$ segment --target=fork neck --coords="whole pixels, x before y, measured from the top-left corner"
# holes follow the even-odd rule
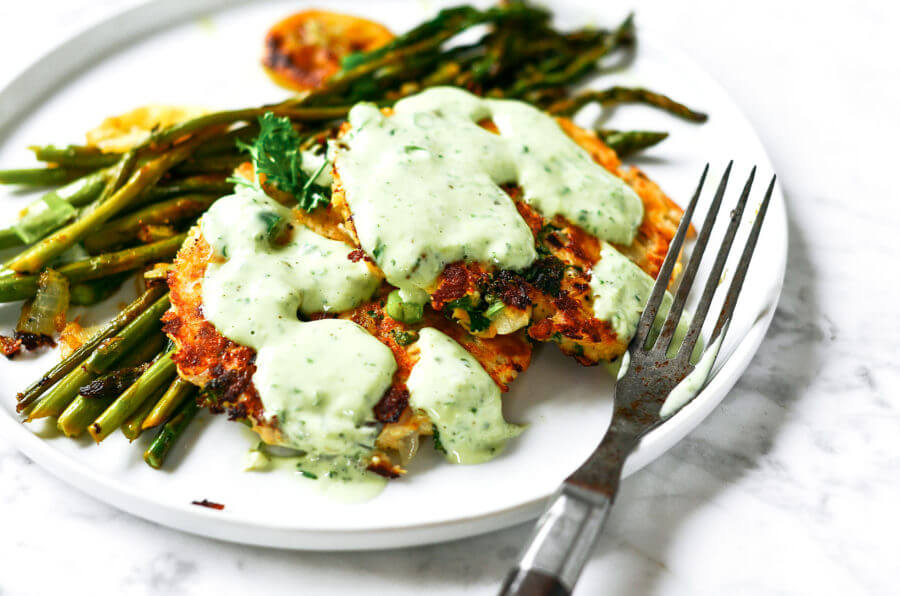
[[[565,483],[577,486],[606,495],[612,502],[618,490],[621,474],[627,457],[639,441],[639,437],[630,426],[626,420],[614,413],[612,422],[603,439],[595,450],[579,468],[566,479]]]

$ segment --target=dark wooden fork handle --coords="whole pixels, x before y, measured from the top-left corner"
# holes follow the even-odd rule
[[[593,550],[593,546],[606,518],[612,502],[612,497],[565,482],[558,491],[537,523],[535,529],[516,566],[507,577],[500,591],[500,596],[568,596],[572,591],[583,566]]]
[[[509,573],[500,591],[500,595],[539,596],[570,596],[571,592],[562,584],[558,578],[534,569],[523,569],[517,567]]]

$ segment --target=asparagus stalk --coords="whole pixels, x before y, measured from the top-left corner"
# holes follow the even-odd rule
[[[208,194],[219,197],[229,194],[233,191],[233,183],[227,181],[227,177],[223,174],[208,174],[210,175],[192,176],[158,185],[147,189],[130,207],[139,207],[162,200],[183,196],[198,194]]]
[[[181,175],[189,175],[215,173],[226,173],[230,174],[234,169],[246,160],[244,156],[236,154],[233,155],[225,154],[223,155],[209,155],[190,159],[176,167],[174,171]]]
[[[103,153],[98,148],[72,145],[64,147],[59,147],[52,145],[45,146],[32,146],[28,148],[34,152],[36,158],[40,161],[51,163],[61,166],[94,169],[111,166],[119,161],[120,156],[114,153]]]
[[[135,366],[122,362],[122,367],[98,377],[90,383],[79,388],[79,395],[90,400],[113,399],[122,393],[140,377],[150,364],[146,363]],[[157,353],[154,352],[151,357]]]
[[[639,103],[656,107],[672,114],[693,122],[704,122],[709,118],[706,114],[693,110],[665,95],[642,88],[632,88],[615,86],[601,91],[587,91],[573,98],[559,102],[550,108],[551,113],[566,116],[570,116],[589,103],[599,103],[604,106],[616,103]]]
[[[86,239],[84,243],[85,248],[89,253],[94,254],[118,245],[134,240],[144,226],[155,224],[168,224],[196,217],[206,210],[217,198],[211,195],[196,194],[179,197],[156,203],[110,222],[98,231]]]
[[[51,167],[47,168],[19,169],[0,170],[0,184],[30,186],[56,186],[65,184],[83,175],[84,170],[58,167]]]
[[[155,469],[161,468],[172,446],[183,433],[195,416],[199,408],[194,399],[188,399],[180,406],[171,420],[164,424],[144,454],[144,459],[146,463]]]
[[[10,227],[11,228],[0,229],[0,250],[23,245],[23,243],[14,229]]]
[[[120,426],[146,401],[151,398],[157,389],[171,381],[176,373],[176,366],[171,357],[174,349],[161,356],[123,393],[88,427],[88,431],[98,444]]]
[[[193,399],[197,391],[195,386],[180,377],[175,379],[149,413],[143,420],[142,425],[143,429],[151,428],[159,425],[169,418],[179,405],[186,399]]]
[[[634,30],[633,15],[629,15],[626,19],[612,34],[604,36],[598,44],[592,49],[575,55],[573,59],[561,70],[554,72],[538,71],[531,76],[519,80],[504,93],[508,97],[519,97],[534,89],[567,85],[586,74],[594,68],[599,60],[618,47],[632,43],[634,39]]]
[[[194,155],[199,158],[208,156],[235,153],[238,141],[248,143],[259,134],[259,127],[255,122],[235,128],[220,136],[213,138],[198,148]]]
[[[26,415],[25,422],[30,422],[36,419],[52,416],[58,416],[75,400],[80,388],[94,380],[98,375],[82,366],[76,368],[66,375],[43,396],[33,407],[24,411]]]
[[[55,198],[62,199],[75,207],[79,207],[89,203],[100,195],[110,175],[108,168],[87,175],[72,182],[67,185],[49,192],[39,199],[45,201]],[[10,248],[24,244],[14,226],[0,230],[0,249]]]
[[[143,422],[166,390],[166,386],[161,386],[155,391],[153,395],[144,402],[141,407],[125,420],[121,427],[122,432],[129,441],[132,442],[139,437],[143,430]]]
[[[69,437],[76,437],[81,435],[87,428],[117,397],[118,393],[100,394],[88,397],[83,393],[87,386],[79,387],[79,393],[59,416],[57,422],[58,429]],[[163,349],[167,338],[161,333],[157,333],[124,357],[120,365],[130,368],[149,361]],[[122,392],[135,381],[136,376],[129,376],[121,388]],[[94,382],[103,377],[98,377]]]
[[[71,438],[81,436],[87,428],[112,402],[116,398],[112,396],[100,397],[88,399],[81,395],[77,395],[59,416],[57,420],[57,428],[66,436]]]
[[[668,132],[640,131],[620,131],[614,130],[602,129],[597,131],[599,136],[605,144],[614,150],[620,158],[628,156],[659,143],[668,137]]]
[[[29,148],[34,154],[37,160],[62,166],[95,169],[115,165],[121,157],[121,153],[113,152],[105,152],[96,147],[80,145],[70,145],[59,147],[51,144],[30,146]],[[205,156],[234,150],[236,139],[246,140],[255,134],[252,124],[233,130],[219,137],[210,140],[197,149],[197,156]]]
[[[119,334],[107,340],[93,352],[83,366],[100,374],[109,370],[122,354],[126,353],[137,345],[152,331],[158,329],[160,319],[169,307],[170,303],[168,293],[158,299],[148,308],[121,330]]]
[[[66,185],[51,192],[77,208],[88,204],[97,198],[103,190],[107,182],[113,174],[113,168],[105,168],[86,175]]]
[[[198,144],[206,139],[204,135],[199,135],[155,159],[141,166],[122,187],[117,189],[109,198],[96,202],[77,219],[21,253],[16,257],[6,263],[6,267],[18,273],[33,273],[87,234],[101,226],[125,207],[146,188],[155,184],[164,173],[188,157]],[[133,159],[134,153],[123,155],[120,162],[123,166]]]
[[[70,288],[70,303],[73,305],[86,306],[91,306],[105,300],[117,291],[131,274],[131,272],[123,272],[125,273],[114,274],[104,278],[72,284]]]
[[[58,267],[57,271],[69,279],[73,283],[102,278],[115,274],[136,269],[150,262],[170,259],[175,255],[186,237],[186,233],[178,235],[153,243],[110,253],[106,253]],[[11,302],[29,298],[36,293],[38,276],[34,275],[7,275],[0,275],[0,302]]]
[[[253,122],[260,116],[268,112],[273,112],[279,116],[285,116],[296,121],[324,121],[338,119],[344,117],[352,106],[295,107],[296,100],[267,106],[215,112],[194,118],[161,130],[151,135],[136,149],[141,150],[157,147],[164,146],[188,135],[214,127],[229,125],[239,122]]]
[[[27,416],[26,421],[49,416],[58,416],[75,398],[81,388],[112,368],[121,357],[136,347],[151,333],[158,328],[160,316],[169,308],[169,296],[164,295],[122,329],[117,336],[110,337],[95,349],[83,364],[67,374],[55,385],[29,410],[24,410]]]
[[[162,296],[165,291],[164,286],[148,288],[143,294],[130,304],[81,346],[73,352],[25,390],[17,395],[17,411],[21,412],[32,404],[50,387],[80,364],[104,341],[111,337],[141,314],[146,309]]]

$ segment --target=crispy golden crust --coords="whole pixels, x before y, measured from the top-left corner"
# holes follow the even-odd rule
[[[433,432],[428,418],[409,409],[406,382],[418,355],[410,348],[420,327],[432,326],[454,338],[477,359],[503,391],[530,364],[531,346],[524,334],[536,341],[553,343],[585,365],[618,356],[626,348],[607,322],[594,318],[589,284],[591,267],[600,259],[600,241],[560,217],[548,221],[517,197],[520,191],[513,186],[507,190],[530,228],[542,257],[527,272],[492,271],[477,263],[453,263],[444,270],[431,294],[431,307],[422,323],[410,326],[391,319],[384,311],[385,298],[390,289],[386,284],[373,300],[339,316],[358,323],[391,349],[399,365],[392,385],[374,409],[375,418],[384,423],[369,468],[391,478],[404,472],[385,452],[398,453],[403,464],[415,453],[420,436]],[[217,411],[228,409],[231,417],[248,419],[266,443],[281,443],[278,431],[263,415],[263,407],[253,383],[255,351],[225,339],[202,315],[201,281],[212,254],[209,246],[195,228],[179,253],[168,278],[173,306],[164,318],[166,331],[179,348],[174,357],[181,375],[218,398],[205,404]],[[627,182],[643,200],[646,215],[633,245],[616,247],[648,273],[656,277],[682,213],[679,207],[637,168],[623,169],[615,153],[595,136],[565,119],[559,119],[560,127],[592,155],[595,161]],[[355,230],[337,170],[331,205],[312,214],[297,213],[305,225],[324,236],[358,246]],[[470,334],[470,313],[458,303],[465,298],[499,300],[506,306],[485,330]],[[360,249],[350,254],[353,259],[372,260]],[[239,172],[250,178],[253,170],[245,167]],[[278,199],[277,190],[266,188]]]
[[[535,237],[536,246],[543,257],[526,272],[497,271],[478,263],[453,263],[447,266],[430,292],[432,309],[447,313],[469,331],[473,329],[471,311],[456,305],[466,298],[470,304],[485,304],[485,299],[501,300],[506,307],[487,326],[472,332],[481,337],[493,337],[526,328],[529,336],[535,341],[556,343],[563,352],[588,365],[615,358],[625,351],[627,341],[617,336],[609,323],[594,317],[590,287],[590,270],[600,258],[601,244],[597,238],[559,216],[549,220],[519,199],[521,189],[511,186],[506,188]],[[607,146],[592,132],[580,128],[569,119],[557,118],[561,129],[590,154],[596,162],[631,186],[642,200],[645,214],[633,244],[615,247],[653,277],[657,276],[681,216],[682,210],[637,168],[624,169],[615,152]],[[358,241],[339,172],[335,167],[332,205],[345,221],[345,228],[358,246]],[[478,123],[489,131],[498,132],[493,122],[486,120]],[[340,133],[350,130],[346,123]]]
[[[199,232],[199,228],[194,228],[180,250],[168,275],[172,308],[163,316],[164,330],[178,348],[173,357],[183,378],[202,388],[209,387],[222,397],[220,404],[208,404],[215,409],[229,408],[233,417],[262,420],[262,406],[250,379],[255,371],[255,351],[224,338],[203,316],[201,286],[206,267],[212,256],[211,248]]]
[[[179,252],[168,278],[172,306],[163,318],[165,331],[178,347],[173,357],[183,378],[207,390],[202,397],[204,404],[217,412],[227,410],[231,419],[247,419],[264,441],[271,444],[283,443],[277,428],[264,414],[264,408],[253,382],[255,351],[224,338],[202,313],[202,281],[207,265],[213,257],[211,249],[198,229],[194,228]],[[377,441],[378,448],[385,451],[404,451],[403,462],[414,453],[418,435],[432,433],[428,419],[411,411],[408,405],[409,395],[405,385],[417,357],[409,348],[421,327],[435,327],[456,340],[476,358],[504,392],[512,380],[530,364],[532,345],[520,334],[485,339],[471,336],[462,327],[429,310],[422,322],[411,326],[394,320],[385,313],[384,306],[389,287],[384,286],[373,300],[338,316],[357,323],[390,348],[398,364],[392,386],[374,408],[375,417],[385,424]],[[373,455],[369,469],[393,478],[404,472],[382,451]],[[361,258],[361,253],[353,252],[350,258]]]
[[[624,169],[615,152],[603,143],[593,132],[582,129],[566,118],[557,118],[559,125],[574,141],[591,154],[595,161],[609,171],[622,179],[636,192],[643,202],[645,215],[634,242],[630,246],[616,245],[617,249],[628,257],[650,275],[655,278],[659,271],[683,212],[681,208],[664,193],[661,188],[636,167]]]

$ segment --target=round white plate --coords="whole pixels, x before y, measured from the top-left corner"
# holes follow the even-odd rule
[[[147,436],[131,447],[118,432],[99,446],[58,436],[50,423],[21,424],[14,411],[14,395],[53,363],[56,353],[0,362],[0,431],[32,459],[80,489],[131,513],[175,528],[222,539],[276,547],[311,549],[372,549],[442,541],[494,530],[533,518],[562,479],[585,459],[603,434],[610,415],[613,384],[602,367],[584,368],[545,345],[505,399],[506,418],[530,426],[497,460],[478,466],[450,466],[424,448],[405,478],[391,482],[381,495],[363,504],[339,504],[321,496],[310,481],[285,473],[242,472],[243,456],[254,441],[241,426],[205,415],[173,452],[163,472],[153,471],[140,459]],[[308,3],[301,1],[243,4],[239,2],[167,0],[145,4],[102,23],[58,47],[0,92],[0,168],[29,164],[28,144],[79,142],[85,130],[109,116],[146,103],[173,103],[225,108],[273,102],[287,95],[268,80],[257,63],[266,27]],[[757,164],[764,182],[772,173],[771,164],[753,130],[736,105],[714,81],[650,31],[640,30],[637,57],[627,68],[595,84],[645,85],[710,113],[709,123],[697,126],[640,106],[616,109],[606,126],[671,131],[671,137],[637,163],[682,205],[690,197],[704,163],[711,162],[714,181],[729,159],[735,159],[732,201],[751,166]],[[787,230],[782,194],[777,190],[715,377],[692,403],[646,438],[627,465],[629,475],[659,456],[694,428],[721,400],[747,366],[764,335],[777,303],[786,262]],[[378,20],[400,32],[429,16],[436,6],[395,0],[349,0],[328,6]],[[561,24],[617,23],[625,14],[572,4],[555,8]],[[0,223],[7,224],[31,197],[0,187]],[[11,330],[17,317],[18,305],[0,305],[0,329]],[[190,502],[205,498],[226,505],[222,512],[194,506]],[[764,184],[760,182],[753,200],[760,200]],[[109,308],[124,297],[109,300]]]

